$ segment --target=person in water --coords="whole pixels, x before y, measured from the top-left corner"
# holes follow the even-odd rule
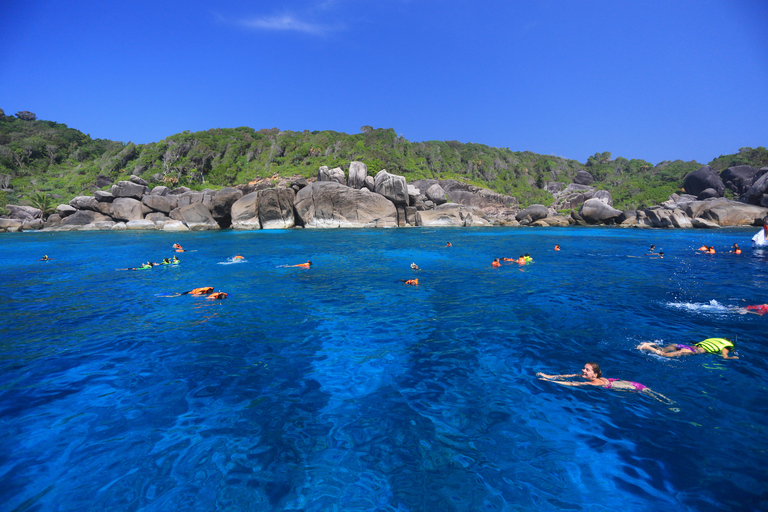
[[[227,298],[227,294],[224,292],[214,292],[207,296],[206,299],[223,299]]]
[[[763,228],[757,233],[752,237],[753,246],[758,247],[763,247],[768,246],[768,215],[762,220]]]
[[[312,263],[313,262],[309,261],[308,262],[300,264],[292,265],[286,265],[286,267],[296,267],[308,269],[311,267]]]
[[[604,378],[598,363],[588,362],[584,366],[580,374],[558,375],[549,375],[539,372],[536,375],[539,379],[567,386],[596,386],[614,390],[640,392],[664,403],[670,404],[675,403],[665,396],[652,390],[643,384],[636,382],[612,378]],[[585,382],[576,381],[570,380],[579,377],[583,378]]]
[[[651,244],[650,249],[649,247],[649,252],[652,253],[655,251],[655,244]]]
[[[418,278],[414,279],[406,280],[405,279],[404,284],[409,285],[418,285],[419,283],[419,282]]]
[[[499,258],[495,258],[492,262],[492,266],[495,267],[500,267],[501,265]]]
[[[708,254],[715,254],[716,251],[715,250],[714,246],[709,246],[708,250],[707,251]]]
[[[449,240],[446,244],[446,247],[452,247],[452,245],[450,241]]]
[[[532,258],[529,253],[526,253],[524,256],[526,263],[529,263],[533,261]]]
[[[556,244],[555,248],[553,249],[556,251],[560,251],[561,249],[559,244]]]
[[[683,344],[672,344],[662,347],[654,343],[643,343],[637,346],[639,350],[651,352],[657,355],[670,358],[683,356],[704,354],[706,353],[719,354],[726,359],[738,359],[738,356],[732,355],[728,355],[735,351],[735,347],[732,341],[726,338],[708,338],[692,346]]]
[[[45,255],[39,260],[42,261],[51,261],[51,259],[46,255]]]
[[[518,257],[517,261],[519,265],[525,265],[527,262],[524,256],[522,255]]]
[[[742,253],[742,251],[738,245],[737,243],[734,243],[730,252],[737,254],[737,255]]]
[[[416,262],[412,262],[410,265],[410,268],[414,270],[420,270],[420,269],[417,264],[414,263]]]
[[[743,308],[739,308],[739,312],[742,314],[750,313],[760,315],[765,315],[768,311],[768,304],[760,304],[758,305],[749,305]]]

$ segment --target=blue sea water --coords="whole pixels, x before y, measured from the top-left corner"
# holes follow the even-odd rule
[[[768,251],[750,249],[750,230],[642,230],[609,228],[229,231],[175,234],[142,232],[27,233],[0,235],[0,511],[146,510],[351,511],[655,511],[764,510],[768,508],[768,377],[767,315],[739,314],[738,307],[768,302]],[[600,363],[605,376],[638,381],[675,402],[671,405],[637,393],[560,386],[536,379],[535,373],[578,373],[587,360]],[[737,339],[739,361],[707,355],[668,360],[636,350],[639,342],[690,343],[721,336]],[[115,270],[171,256],[174,241],[186,247],[179,266],[140,271]],[[229,293],[226,300],[170,295],[203,285]],[[530,252],[533,264],[491,267],[493,257],[515,257]],[[651,242],[666,253],[664,260],[646,256]],[[716,246],[715,256],[696,252],[701,244]],[[311,270],[280,266],[313,261]],[[745,250],[738,256],[727,251],[735,241]],[[417,276],[418,287],[402,283]]]

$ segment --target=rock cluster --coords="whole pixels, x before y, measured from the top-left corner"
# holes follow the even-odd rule
[[[276,176],[233,188],[193,191],[185,187],[170,189],[162,185],[150,188],[147,182],[138,176],[112,184],[109,191],[96,191],[93,196],[79,196],[60,206],[44,222],[41,210],[26,206],[7,205],[9,218],[0,218],[0,231],[57,230],[153,230],[176,231],[228,229],[249,230],[258,229],[431,226],[537,226],[610,225],[645,227],[703,227],[758,225],[768,212],[768,168],[734,167],[724,170],[719,176],[707,165],[685,177],[685,195],[674,194],[663,204],[642,210],[623,211],[614,209],[611,194],[590,185],[594,180],[588,172],[580,171],[572,184],[550,183],[545,185],[555,198],[553,206],[533,205],[521,210],[517,199],[454,180],[425,179],[408,183],[404,177],[382,170],[370,177],[365,163],[351,162],[347,177],[341,168],[320,167],[316,178],[308,180],[300,177],[287,180]],[[739,202],[722,198],[726,188],[739,195]],[[573,209],[569,218],[556,213],[564,209]]]

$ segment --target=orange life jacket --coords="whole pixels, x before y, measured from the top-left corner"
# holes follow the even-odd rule
[[[501,265],[501,263],[497,261],[493,261],[492,264],[492,266],[496,267],[500,267]]]
[[[411,280],[404,281],[406,285],[418,285],[418,279],[411,279]]]
[[[208,295],[207,299],[222,299],[227,298],[227,294],[223,292],[216,292],[209,295]]]
[[[213,287],[202,287],[200,288],[196,288],[189,292],[188,293],[192,295],[203,295],[211,293],[213,291]]]

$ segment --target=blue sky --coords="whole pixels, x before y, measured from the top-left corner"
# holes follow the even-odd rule
[[[41,118],[61,122],[97,138],[148,144],[182,131],[244,126],[290,130],[331,130],[357,134],[363,125],[394,129],[410,141],[455,140],[565,157],[583,162],[597,151],[658,163],[664,160],[696,160],[703,163],[745,147],[768,146],[768,2],[762,0],[462,1],[458,0],[198,1],[38,1],[10,0],[0,3],[0,107],[8,114],[27,109]]]

